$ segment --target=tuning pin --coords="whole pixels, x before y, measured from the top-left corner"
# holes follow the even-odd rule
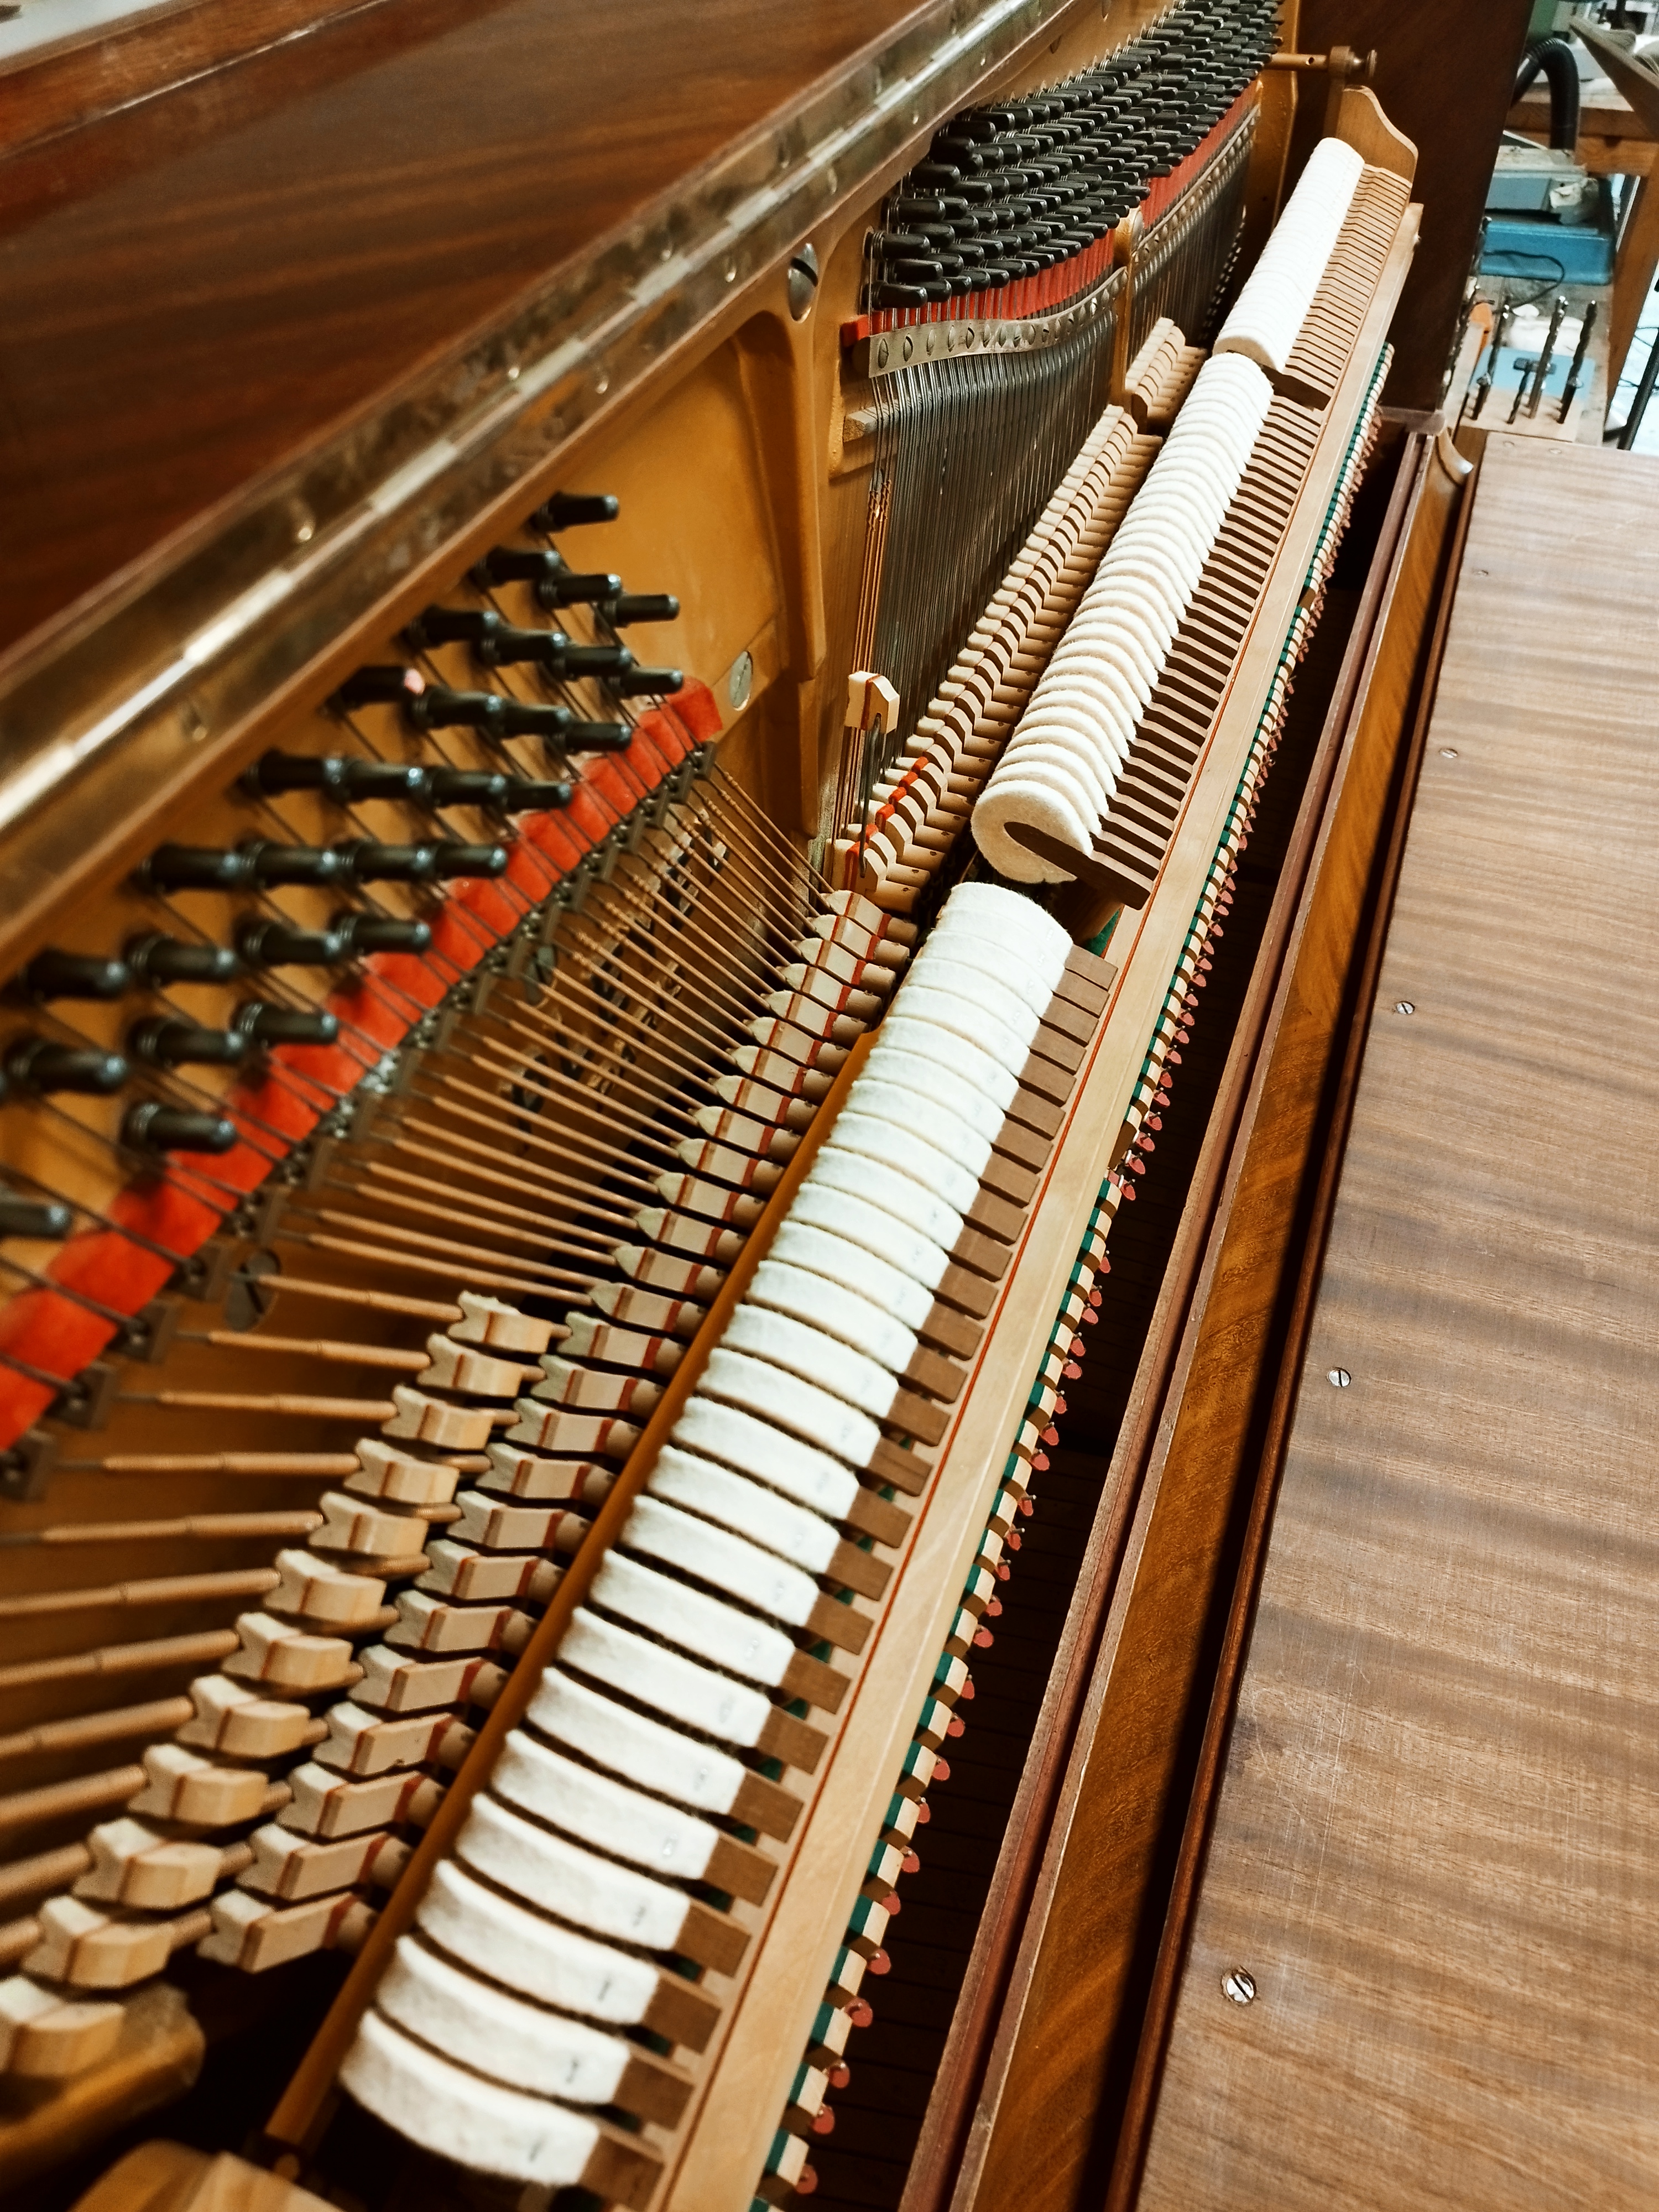
[[[599,611],[612,628],[618,629],[635,624],[645,624],[674,621],[680,613],[680,602],[672,594],[641,594],[623,592],[599,603]]]
[[[60,1202],[29,1200],[9,1192],[0,1192],[0,1237],[58,1242],[68,1237],[73,1225],[73,1209]]]
[[[623,588],[621,576],[611,572],[577,573],[569,569],[555,556],[548,556],[546,560],[557,565],[546,568],[534,584],[534,594],[538,605],[550,613],[568,605],[601,602],[618,596]]]
[[[405,666],[371,665],[357,671],[334,693],[331,702],[340,712],[371,704],[409,705],[425,691],[425,679],[417,670]]]
[[[622,645],[583,646],[567,643],[562,650],[548,659],[549,671],[556,678],[573,679],[599,678],[616,686],[627,680],[635,665],[633,655]]]
[[[337,914],[331,921],[331,930],[343,943],[346,958],[356,958],[373,952],[424,953],[431,945],[432,933],[429,925],[423,921],[355,912]]]
[[[339,1025],[337,1017],[328,1012],[293,1009],[256,1000],[239,1006],[234,1018],[238,1030],[250,1044],[263,1046],[281,1043],[307,1045],[328,1045],[337,1041]]]
[[[250,847],[227,851],[164,844],[141,864],[135,874],[144,890],[167,891],[190,890],[233,890],[247,887],[255,879]]]
[[[550,535],[568,528],[616,520],[620,507],[615,495],[581,495],[560,492],[553,495],[530,519],[530,527]]]
[[[132,939],[125,949],[125,958],[133,977],[143,985],[156,986],[178,983],[226,983],[234,980],[242,970],[239,957],[228,948],[183,941],[156,933]]]
[[[174,1018],[152,1018],[136,1025],[128,1036],[128,1046],[135,1058],[151,1066],[169,1068],[191,1065],[235,1066],[246,1055],[246,1040],[236,1029],[216,1029]]]
[[[337,937],[331,933],[296,929],[277,922],[245,920],[237,930],[237,948],[245,964],[254,969],[288,966],[332,966],[343,957],[344,948]]]
[[[91,1096],[107,1096],[120,1089],[129,1076],[128,1062],[121,1054],[93,1048],[67,1047],[38,1037],[24,1036],[13,1044],[6,1054],[4,1064],[6,1077],[21,1091],[40,1096],[65,1091]]]
[[[443,842],[434,848],[435,871],[439,878],[498,878],[506,872],[508,862],[507,850],[498,845]]]
[[[182,1110],[149,1100],[129,1109],[122,1121],[121,1141],[132,1150],[154,1154],[181,1150],[222,1155],[237,1141],[234,1126],[228,1120],[210,1114]]]
[[[373,799],[419,801],[423,798],[427,771],[418,766],[369,760],[358,756],[295,756],[272,750],[266,753],[246,772],[243,781],[248,789],[261,795],[279,796],[292,791],[314,789],[339,804]]]
[[[428,686],[410,710],[411,717],[422,730],[448,726],[471,726],[484,738],[497,741],[519,736],[558,736],[571,719],[568,710],[556,706],[528,703],[489,692],[460,692],[440,686]]]
[[[622,697],[648,696],[661,697],[677,694],[684,685],[683,672],[672,669],[651,669],[635,666],[607,681],[608,688]]]
[[[521,581],[533,585],[562,569],[565,565],[558,553],[503,547],[493,549],[471,572],[472,580],[480,588],[505,582]]]
[[[438,769],[428,772],[430,804],[436,808],[463,805],[483,806],[500,805],[506,793],[510,778],[497,772]]]
[[[567,751],[617,752],[628,749],[635,734],[631,726],[623,723],[580,721],[572,718],[562,732],[562,743]]]
[[[29,963],[20,978],[21,992],[40,1003],[64,999],[109,1001],[120,997],[131,981],[127,966],[121,961],[49,949],[38,953]]]
[[[346,872],[353,882],[362,884],[381,881],[428,883],[434,878],[434,847],[428,845],[397,845],[362,839],[338,848],[346,863]]]
[[[284,844],[272,841],[251,840],[240,849],[248,855],[255,883],[259,886],[286,885],[326,887],[340,884],[349,874],[349,865],[339,849]]]
[[[500,802],[504,811],[513,812],[562,808],[569,804],[573,794],[573,786],[568,780],[543,781],[524,778],[504,779],[507,787]]]

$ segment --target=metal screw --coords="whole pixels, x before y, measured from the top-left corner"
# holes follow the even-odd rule
[[[738,655],[732,668],[728,681],[728,696],[734,710],[741,711],[746,705],[751,695],[753,665],[751,655],[745,650]]]
[[[810,313],[815,296],[819,277],[819,264],[815,250],[810,243],[804,246],[793,258],[787,279],[787,300],[792,319],[800,321]]]
[[[1221,1977],[1221,1986],[1224,1995],[1236,2004],[1245,2006],[1254,2002],[1257,1993],[1255,1981],[1249,1972],[1242,1968],[1233,1968]]]
[[[884,368],[888,363],[890,349],[887,340],[883,338],[877,348],[877,366],[881,368]]]
[[[1456,748],[1443,747],[1440,750],[1440,757],[1444,759],[1454,760],[1460,757]]]
[[[1407,1016],[1413,1015],[1416,1010],[1414,1003],[1402,999],[1395,1003],[1395,1010],[1397,1014]]]
[[[1342,1368],[1337,1367],[1328,1370],[1328,1379],[1332,1385],[1340,1389],[1345,1389],[1350,1386],[1352,1378],[1349,1371]]]

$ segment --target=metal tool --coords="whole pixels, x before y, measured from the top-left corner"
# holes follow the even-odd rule
[[[1599,313],[1599,302],[1592,301],[1585,307],[1578,338],[1561,402],[1558,420],[1564,422],[1567,420],[1577,392],[1591,336]]]
[[[1478,420],[1490,393],[1498,362],[1513,314],[1513,308],[1506,302],[1499,310],[1492,336],[1485,374],[1476,384],[1474,403],[1470,413],[1470,421]]]
[[[1558,295],[1553,306],[1544,345],[1540,353],[1533,383],[1528,413],[1529,420],[1536,416],[1553,356],[1556,340],[1567,306],[1565,292]]]

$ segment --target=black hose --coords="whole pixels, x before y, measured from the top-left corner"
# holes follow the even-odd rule
[[[1580,80],[1571,43],[1560,36],[1548,36],[1530,46],[1523,56],[1517,72],[1512,99],[1517,102],[1542,72],[1548,79],[1551,98],[1550,146],[1554,149],[1575,151],[1579,128]]]

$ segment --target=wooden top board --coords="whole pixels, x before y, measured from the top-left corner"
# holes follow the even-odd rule
[[[1307,2212],[1651,2206],[1659,2197],[1659,1638],[1657,1313],[1659,1310],[1659,462],[1495,436],[1487,445],[1381,979],[1226,1771],[1139,2199],[1146,2212]],[[1236,1968],[1254,1978],[1254,2002],[1232,2002],[1222,1982]]]

